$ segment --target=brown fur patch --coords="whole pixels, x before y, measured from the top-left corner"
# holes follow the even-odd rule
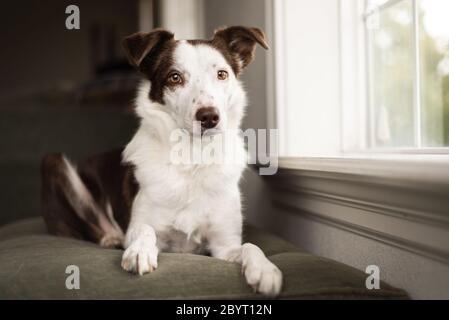
[[[82,206],[74,207],[68,197],[76,198],[77,196],[71,188],[66,172],[66,167],[63,156],[59,154],[51,154],[44,157],[41,164],[42,186],[42,214],[47,225],[48,230],[52,234],[77,238],[99,243],[109,234],[103,229],[100,223],[100,219],[110,221],[107,212],[110,203],[114,219],[123,231],[127,229],[130,219],[132,203],[138,189],[137,183],[134,177],[132,166],[122,163],[122,149],[112,151],[94,156],[81,163],[77,172],[88,191],[92,197],[95,205],[99,212],[91,212],[92,208],[88,206]],[[102,217],[97,216],[100,212]]]
[[[159,103],[164,104],[163,98],[164,94],[164,91],[168,85],[167,80],[168,77],[173,65],[173,53],[178,42],[174,41],[168,41],[160,46],[155,53],[147,56],[142,62],[139,69],[147,78],[151,82],[150,99]]]
[[[79,173],[81,178],[93,196],[95,201],[100,204],[104,209],[108,200],[110,202],[115,219],[120,226],[122,230],[126,230],[129,224],[131,208],[133,200],[137,192],[138,186],[134,176],[134,170],[132,166],[122,162],[122,156],[123,148],[90,157],[79,166]]]
[[[261,45],[263,48],[268,49],[268,46],[265,35],[260,29],[240,26],[234,26],[227,28],[223,28],[216,30],[213,39],[209,40],[189,40],[189,43],[194,45],[203,44],[210,45],[222,53],[222,54],[233,70],[236,76],[240,75],[245,67],[255,58],[255,48],[257,43]]]
[[[156,29],[148,33],[139,32],[131,35],[125,38],[122,43],[130,63],[138,69],[151,83],[151,90],[148,98],[154,101],[163,104],[163,93],[166,86],[167,77],[173,64],[173,51],[176,46],[176,42],[172,33],[163,29]]]
[[[222,53],[227,51],[234,61],[234,65],[236,66],[236,75],[240,74],[243,69],[254,59],[255,53],[255,48],[257,43],[261,45],[263,48],[268,49],[268,46],[265,35],[260,29],[251,27],[235,26],[226,28],[222,28],[215,31],[212,42],[215,47],[219,48]]]

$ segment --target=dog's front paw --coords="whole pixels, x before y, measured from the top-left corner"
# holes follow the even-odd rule
[[[243,266],[244,274],[248,284],[256,291],[262,294],[266,295],[270,297],[274,297],[278,296],[281,290],[282,284],[282,272],[273,264],[270,262],[258,266],[254,265],[247,267]]]
[[[247,282],[255,291],[267,296],[272,297],[278,296],[281,290],[283,278],[282,273],[277,266],[270,262],[267,258],[263,256],[258,259],[243,259],[242,264],[242,271],[245,277]]]
[[[122,262],[121,264],[122,268],[129,272],[138,273],[136,274],[142,275],[149,272],[153,272],[157,267],[157,260],[158,250],[155,245],[149,245],[140,241],[135,241],[126,249],[122,257]]]

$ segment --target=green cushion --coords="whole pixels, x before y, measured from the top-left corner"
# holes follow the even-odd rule
[[[155,272],[140,277],[123,271],[120,266],[122,251],[101,248],[95,244],[78,240],[47,235],[41,219],[29,219],[0,228],[0,299],[174,299],[178,298],[197,299],[231,299],[262,298],[251,290],[246,284],[239,265],[210,257],[188,254],[160,253],[158,268]],[[336,299],[359,298],[363,299],[372,298],[402,299],[407,297],[405,293],[382,282],[380,290],[366,290],[365,285],[366,274],[358,270],[340,263],[304,252],[279,238],[248,226],[245,230],[245,238],[261,247],[272,262],[280,268],[284,275],[284,286],[280,297],[289,299],[306,298],[327,298]],[[77,265],[80,270],[80,290],[68,290],[65,286],[66,277],[65,270],[68,265]]]
[[[12,238],[28,235],[35,235],[40,234],[44,235],[48,233],[44,221],[40,218],[29,218],[27,219],[23,219],[9,224],[5,226],[0,228],[0,241],[7,239]]]

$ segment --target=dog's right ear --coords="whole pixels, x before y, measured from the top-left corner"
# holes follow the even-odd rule
[[[174,34],[166,30],[162,29],[156,29],[148,33],[138,32],[126,37],[122,40],[122,45],[129,61],[134,67],[139,67],[141,63],[145,57],[153,52],[157,51],[157,48],[166,42],[174,39]]]

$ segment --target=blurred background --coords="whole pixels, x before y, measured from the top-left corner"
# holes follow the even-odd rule
[[[0,161],[1,191],[0,199],[3,209],[0,218],[1,223],[32,215],[40,215],[40,188],[39,161],[46,152],[59,151],[76,160],[99,151],[122,145],[130,138],[136,125],[131,109],[131,102],[138,79],[137,75],[127,64],[120,47],[120,38],[139,29],[138,1],[78,1],[81,13],[81,30],[67,30],[65,26],[66,8],[71,1],[46,1],[6,2],[0,12],[1,27],[0,36],[5,41],[0,52],[0,72],[2,76],[0,82],[0,129],[2,133]]]
[[[149,31],[157,26],[172,30],[178,39],[210,38],[217,27],[236,25],[254,26],[266,31],[270,50],[257,49],[256,58],[244,72],[242,79],[249,96],[249,104],[243,127],[256,129],[277,128],[279,133],[279,173],[272,177],[260,177],[256,170],[247,170],[242,181],[245,215],[250,222],[274,232],[313,253],[337,260],[363,270],[373,264],[381,267],[381,278],[396,286],[406,289],[413,298],[449,298],[449,25],[447,0],[86,0],[4,1],[0,11],[0,134],[0,225],[22,218],[40,215],[39,195],[40,191],[39,164],[44,153],[59,151],[76,161],[90,155],[124,145],[130,140],[138,124],[133,112],[133,99],[139,76],[126,62],[120,43],[123,37],[137,31]],[[66,6],[75,4],[80,8],[80,30],[66,29]]]

